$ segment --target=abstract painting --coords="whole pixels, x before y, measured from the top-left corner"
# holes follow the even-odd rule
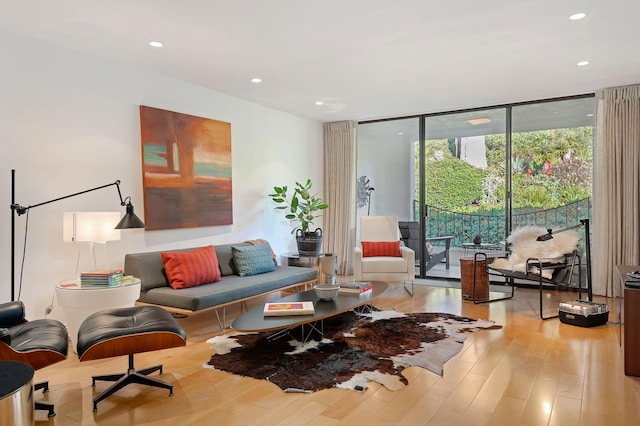
[[[231,123],[224,122],[140,105],[141,136],[146,230],[155,230],[228,225],[233,223],[232,200]]]

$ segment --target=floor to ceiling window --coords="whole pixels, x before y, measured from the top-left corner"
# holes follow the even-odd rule
[[[358,126],[358,171],[360,192],[367,195],[360,202],[359,214],[396,215],[402,221],[418,222],[422,237],[416,255],[418,276],[459,278],[458,258],[468,254],[479,240],[485,249],[502,249],[506,237],[514,226],[533,224],[555,229],[570,225],[590,215],[593,115],[595,104],[592,95],[567,99],[517,104],[449,113],[431,114],[401,119],[362,123]],[[430,240],[435,237],[447,237],[450,246],[450,268],[446,269],[444,262],[434,265],[429,263],[429,251],[443,251],[447,239]]]

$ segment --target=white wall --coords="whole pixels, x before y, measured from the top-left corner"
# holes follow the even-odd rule
[[[413,220],[412,203],[414,196],[414,175],[413,142],[401,137],[391,141],[385,137],[376,137],[370,129],[366,134],[362,132],[358,132],[357,171],[357,176],[367,176],[370,180],[369,185],[375,189],[372,193],[371,198],[370,215],[393,215],[398,216],[399,220]],[[358,209],[358,216],[367,215],[367,206]],[[375,126],[375,122],[366,126]]]
[[[124,196],[131,195],[137,215],[144,220],[139,119],[139,104],[230,122],[232,127],[233,205],[234,225],[227,226],[158,231],[129,230],[122,232],[122,240],[107,244],[110,267],[122,267],[125,253],[236,242],[260,237],[269,240],[277,254],[295,250],[295,239],[290,233],[289,225],[266,196],[274,185],[291,184],[296,180],[313,179],[316,189],[321,190],[323,169],[322,124],[179,81],[122,66],[28,39],[0,32],[0,128],[2,132],[2,154],[0,161],[0,198],[5,207],[0,209],[0,270],[4,276],[0,283],[0,301],[10,301],[11,170],[16,169],[16,203],[27,206],[119,180]],[[74,277],[76,266],[77,246],[62,241],[62,216],[65,211],[122,211],[115,186],[32,209],[28,216],[28,233],[21,298],[25,303],[30,318],[44,317],[45,306],[50,305],[57,282]],[[16,287],[20,277],[20,266],[27,214],[16,218]],[[50,317],[62,316],[55,308]]]

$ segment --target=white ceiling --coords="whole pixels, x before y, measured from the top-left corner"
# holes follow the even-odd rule
[[[0,29],[48,42],[134,67],[145,69],[284,111],[324,122],[346,120],[363,120],[461,109],[589,93],[602,88],[640,83],[640,0],[351,0],[119,0],[0,0]],[[581,11],[588,13],[584,20],[570,22],[569,15]],[[151,39],[165,42],[164,48],[152,48],[147,44]],[[256,75],[264,80],[259,86],[249,81]],[[575,66],[581,60],[591,61],[587,67]]]

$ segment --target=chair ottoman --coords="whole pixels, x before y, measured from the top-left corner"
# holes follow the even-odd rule
[[[183,329],[177,322],[170,313],[159,307],[153,306],[141,306],[106,310],[95,313],[86,318],[81,325],[78,332],[77,351],[80,362],[124,355],[129,356],[129,364],[127,372],[123,373],[97,376],[92,377],[92,387],[99,380],[116,382],[93,399],[93,410],[97,411],[97,403],[131,383],[141,384],[169,389],[169,396],[173,395],[173,385],[147,376],[151,373],[159,370],[162,375],[162,365],[158,365],[141,370],[136,371],[134,367],[134,354],[139,353],[164,349],[186,345],[186,335]]]

